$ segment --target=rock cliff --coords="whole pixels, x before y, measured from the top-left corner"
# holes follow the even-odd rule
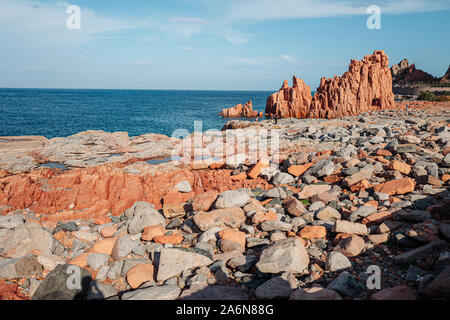
[[[224,117],[252,117],[263,116],[262,112],[258,113],[258,111],[257,110],[253,110],[252,102],[250,99],[245,105],[239,104],[233,107],[225,109],[223,109],[221,115]]]

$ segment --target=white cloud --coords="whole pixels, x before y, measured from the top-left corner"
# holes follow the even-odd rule
[[[211,51],[211,48],[194,48],[186,46],[179,46],[175,47],[177,50],[188,51],[201,51],[199,52]]]
[[[290,63],[296,63],[297,61],[297,59],[292,55],[285,54],[281,54],[281,56],[280,56],[283,61]]]

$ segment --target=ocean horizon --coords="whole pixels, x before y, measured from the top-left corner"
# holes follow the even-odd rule
[[[138,89],[104,89],[8,88],[0,88],[0,112],[2,116],[0,127],[0,136],[40,135],[49,138],[69,136],[86,130],[103,130],[108,132],[125,131],[131,136],[135,136],[147,133],[157,133],[171,136],[175,129],[185,129],[192,133],[194,129],[194,121],[202,121],[202,130],[219,129],[232,118],[224,118],[218,114],[224,109],[252,99],[254,109],[264,112],[267,97],[275,91],[217,90],[178,90]]]

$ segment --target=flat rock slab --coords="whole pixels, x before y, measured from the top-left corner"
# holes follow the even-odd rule
[[[180,297],[180,300],[248,300],[248,295],[241,289],[237,287],[229,286],[211,286],[200,284],[196,284],[198,285],[193,285],[188,289],[184,291]]]

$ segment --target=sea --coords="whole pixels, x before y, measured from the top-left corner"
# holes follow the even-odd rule
[[[131,136],[135,136],[148,133],[157,133],[171,136],[176,129],[185,129],[192,133],[194,129],[194,121],[201,121],[201,130],[216,129],[220,130],[230,118],[223,118],[218,114],[225,108],[252,100],[253,108],[259,111],[264,111],[267,97],[274,92],[266,91],[196,91],[174,90],[108,90],[86,89],[12,89],[0,88],[0,136],[42,135],[48,138],[64,137],[88,130],[103,130],[108,132],[125,131]]]

